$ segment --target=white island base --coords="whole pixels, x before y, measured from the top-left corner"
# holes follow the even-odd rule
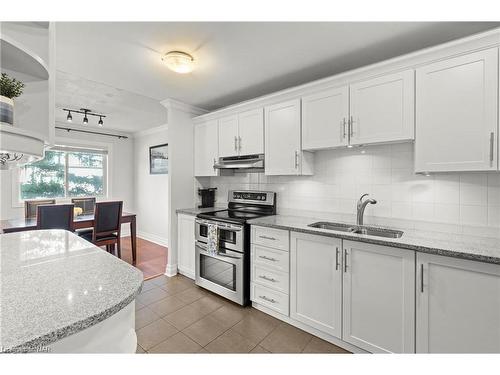
[[[103,321],[77,333],[50,344],[48,348],[48,353],[126,353],[131,354],[136,352],[137,338],[135,331],[135,300],[124,308]]]

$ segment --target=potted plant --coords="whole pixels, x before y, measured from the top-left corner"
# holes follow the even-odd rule
[[[20,96],[23,92],[24,84],[14,78],[9,77],[6,73],[2,73],[0,81],[0,122],[10,124],[8,125],[13,125],[14,102],[13,99]]]

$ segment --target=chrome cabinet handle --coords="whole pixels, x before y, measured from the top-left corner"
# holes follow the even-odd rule
[[[336,247],[336,263],[335,270],[338,270],[340,265],[339,262],[339,249],[340,248]]]
[[[236,135],[234,138],[234,151],[237,151],[237,143],[238,141]]]
[[[490,135],[490,166],[493,166],[494,154],[494,132],[491,132]]]
[[[299,151],[295,151],[295,169],[298,169],[299,165]]]
[[[241,137],[238,137],[238,150],[241,151],[241,144],[242,140],[241,142]]]
[[[346,138],[346,121],[345,117],[344,117],[340,124],[341,137],[341,141],[342,140]]]
[[[346,274],[348,266],[347,264],[347,260],[348,254],[347,249],[344,249],[344,271]]]
[[[276,238],[263,235],[260,235],[259,238],[270,240],[271,240],[275,241],[276,239]]]
[[[352,138],[354,134],[354,129],[353,131],[354,124],[353,126],[354,122],[352,114],[350,117],[350,127],[349,125],[350,133],[350,137]]]
[[[423,262],[420,266],[420,289],[421,293],[424,293],[424,266]]]
[[[276,303],[276,300],[275,300],[271,298],[266,297],[268,296],[262,295],[258,297],[266,301],[273,303],[273,304]]]
[[[277,259],[265,256],[259,256],[259,258],[267,260],[274,262],[278,261]]]
[[[213,169],[216,170],[216,164],[217,162],[215,157],[213,160],[214,164],[213,165]]]
[[[259,278],[263,279],[267,281],[274,282],[276,282],[279,281],[273,278],[268,277],[264,275],[259,275]]]

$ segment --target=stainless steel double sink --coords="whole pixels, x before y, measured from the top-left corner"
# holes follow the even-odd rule
[[[333,222],[316,222],[308,225],[310,227],[329,230],[343,232],[358,234],[368,235],[380,237],[391,238],[399,238],[405,233],[402,231],[382,228],[363,226],[359,226]]]

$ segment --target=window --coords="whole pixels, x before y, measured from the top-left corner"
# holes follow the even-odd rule
[[[57,198],[91,196],[106,196],[106,177],[107,157],[106,152],[99,150],[76,149],[58,146],[46,152],[43,160],[28,164],[21,168],[20,181],[20,200],[43,198]]]

